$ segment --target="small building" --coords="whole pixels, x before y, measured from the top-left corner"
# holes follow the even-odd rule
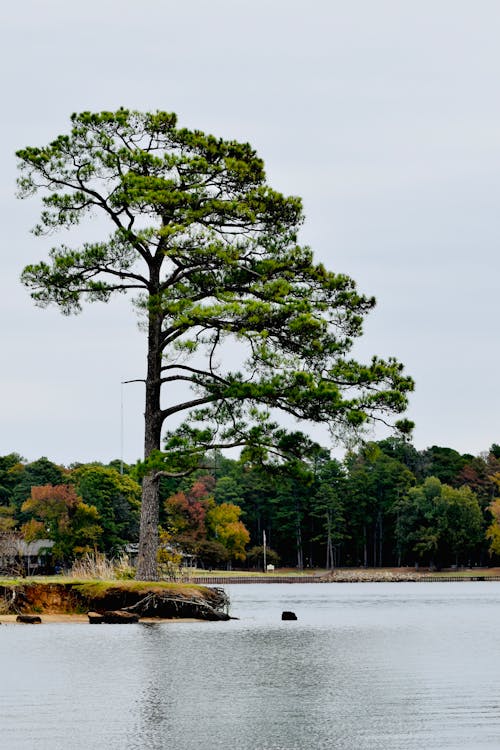
[[[174,545],[166,544],[161,547],[161,548],[173,554],[179,554],[181,557],[181,567],[186,568],[197,568],[197,559],[196,555],[190,554],[185,552],[181,549]],[[137,565],[139,543],[129,543],[125,546],[124,551],[127,556],[132,567],[136,567]]]
[[[27,542],[20,536],[13,534],[0,535],[0,572],[4,574],[19,574],[30,575],[43,573],[47,572],[50,567],[50,557],[54,542],[48,539],[40,539],[29,542]]]

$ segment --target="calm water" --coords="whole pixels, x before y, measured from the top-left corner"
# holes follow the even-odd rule
[[[180,623],[92,626],[79,624],[5,625],[0,626],[0,748],[7,750],[140,750],[296,750],[336,748],[340,750],[471,750],[500,748],[500,583],[318,584],[227,586],[232,602],[232,614],[242,619],[225,623]],[[295,610],[298,622],[280,622],[282,609]]]

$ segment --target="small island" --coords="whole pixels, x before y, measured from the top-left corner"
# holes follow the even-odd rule
[[[222,589],[197,585],[162,582],[75,580],[47,582],[34,579],[4,581],[0,586],[0,600],[2,607],[0,618],[2,623],[2,613],[11,620],[13,615],[44,615],[79,616],[91,613],[104,616],[107,612],[122,613],[124,622],[128,615],[134,615],[138,618],[171,619],[185,618],[212,621],[229,620],[227,595]]]

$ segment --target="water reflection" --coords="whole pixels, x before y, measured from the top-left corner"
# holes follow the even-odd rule
[[[500,645],[497,626],[499,583],[458,584],[352,584],[228,587],[235,614],[242,619],[225,623],[142,624],[127,626],[44,625],[40,627],[2,626],[0,630],[2,745],[11,750],[76,750],[105,747],[109,750],[176,749],[298,750],[332,748],[343,750],[419,750],[423,747],[474,750],[500,747],[500,673],[492,656]],[[298,622],[280,622],[282,609],[297,611]]]

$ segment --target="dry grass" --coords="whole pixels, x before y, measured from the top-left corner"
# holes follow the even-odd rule
[[[71,578],[98,580],[104,580],[108,581],[117,579],[120,580],[133,578],[135,571],[130,565],[128,556],[123,555],[116,559],[110,559],[103,553],[96,552],[94,553],[88,553],[74,562],[70,575]]]

